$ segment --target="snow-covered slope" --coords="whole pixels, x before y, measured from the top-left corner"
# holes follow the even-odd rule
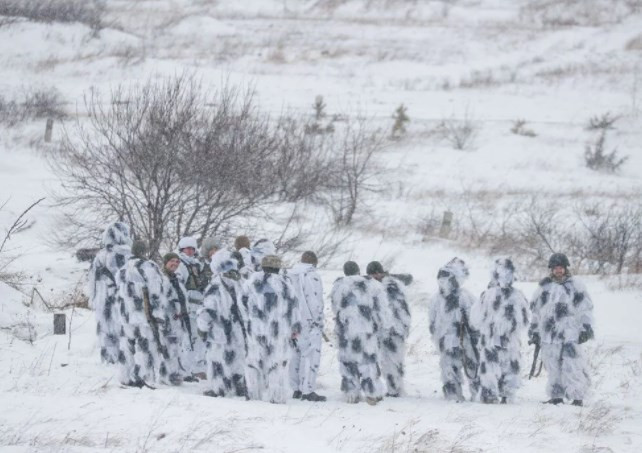
[[[513,406],[446,403],[441,397],[438,358],[428,335],[427,299],[436,288],[437,269],[456,254],[471,265],[470,290],[477,295],[485,288],[491,258],[480,250],[462,249],[451,242],[424,237],[419,226],[426,217],[447,209],[465,213],[468,198],[483,200],[473,208],[492,214],[514,203],[525,203],[532,197],[570,207],[582,202],[639,204],[642,196],[642,119],[642,13],[628,7],[636,2],[591,0],[592,10],[578,1],[565,0],[555,7],[527,9],[534,2],[502,0],[450,1],[197,1],[160,0],[147,2],[121,0],[108,3],[108,27],[95,38],[87,25],[22,21],[0,26],[0,93],[8,100],[24,91],[54,87],[62,94],[68,114],[84,116],[83,94],[153,77],[193,71],[215,86],[224,80],[255,85],[263,109],[277,113],[285,108],[311,113],[315,96],[323,95],[329,114],[363,112],[390,128],[393,109],[404,102],[411,120],[407,137],[391,145],[378,159],[386,169],[381,191],[369,196],[368,209],[358,212],[351,241],[323,273],[328,289],[346,258],[363,264],[378,258],[395,270],[412,272],[417,280],[410,289],[413,318],[407,367],[408,396],[374,406],[345,404],[341,399],[336,354],[332,345],[324,344],[320,384],[329,402],[315,405],[294,401],[285,406],[201,397],[198,384],[154,390],[121,389],[114,368],[100,366],[91,311],[66,311],[72,336],[52,336],[53,316],[40,305],[27,306],[34,284],[48,301],[59,300],[82,280],[87,267],[74,261],[73,251],[53,246],[56,210],[51,194],[59,185],[44,159],[49,148],[42,143],[44,121],[22,122],[10,127],[0,122],[0,204],[9,199],[0,216],[4,228],[31,202],[48,197],[29,214],[34,226],[11,239],[9,253],[18,257],[11,267],[29,275],[22,294],[0,283],[0,446],[18,451],[314,451],[527,451],[638,452],[642,447],[642,332],[642,293],[638,290],[611,291],[598,278],[584,278],[595,302],[596,340],[587,346],[593,375],[592,393],[585,408],[543,406],[545,375],[524,383]],[[595,173],[583,165],[584,144],[596,136],[584,128],[589,117],[610,112],[621,117],[608,134],[608,146],[630,157],[618,174]],[[458,152],[434,132],[439,121],[471,116],[481,128],[473,148]],[[509,132],[516,119],[524,119],[537,136],[528,138]],[[545,269],[517,269],[525,277],[541,276]],[[534,291],[535,281],[517,283],[528,296]],[[528,370],[531,350],[523,346],[522,369]],[[60,123],[54,124],[54,143],[61,138]],[[579,25],[567,25],[570,14]]]

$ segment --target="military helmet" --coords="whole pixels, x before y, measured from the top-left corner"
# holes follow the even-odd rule
[[[316,254],[314,252],[310,251],[306,251],[302,254],[301,261],[302,263],[311,264],[315,266],[318,264],[318,258]]]
[[[281,259],[278,256],[274,255],[268,255],[262,258],[261,265],[264,268],[266,268],[281,269],[282,265]]]
[[[187,236],[182,238],[181,238],[178,244],[178,247],[179,251],[185,248],[190,248],[188,247],[194,248],[196,251],[198,247],[196,239],[193,237]]]
[[[377,261],[371,261],[367,266],[366,271],[367,275],[380,274],[381,274],[385,273],[383,267],[381,263]]]
[[[249,236],[242,235],[237,237],[236,238],[234,244],[236,250],[240,250],[241,248],[245,248],[250,249],[250,241],[248,237]]]
[[[138,258],[147,258],[148,248],[148,246],[146,242],[142,240],[137,240],[133,242],[132,248],[131,250],[133,255]]]
[[[353,261],[347,261],[343,266],[343,270],[345,275],[348,276],[358,275],[360,273],[360,269],[357,263]]]
[[[561,266],[567,269],[570,265],[569,261],[566,255],[562,253],[555,253],[550,256],[548,263],[548,269],[552,269],[558,266]]]

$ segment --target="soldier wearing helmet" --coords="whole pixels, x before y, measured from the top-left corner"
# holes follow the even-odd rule
[[[550,399],[545,402],[556,405],[564,403],[564,399],[571,400],[573,405],[581,406],[590,385],[588,371],[583,357],[581,344],[593,338],[593,304],[583,284],[569,272],[570,262],[564,253],[554,253],[549,260],[548,267],[551,274],[540,282],[531,303],[532,319],[529,330],[530,344],[540,344],[542,353],[542,360],[548,373],[547,393]]]

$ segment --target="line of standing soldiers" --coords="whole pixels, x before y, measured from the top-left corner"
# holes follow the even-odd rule
[[[290,396],[311,401],[325,401],[326,397],[316,393],[316,379],[319,367],[324,323],[322,282],[316,270],[317,258],[313,252],[305,252],[300,262],[290,269],[283,269],[270,240],[260,240],[250,249],[249,239],[243,235],[236,239],[235,252],[225,250],[214,240],[204,240],[201,249],[205,264],[196,256],[197,241],[188,237],[178,242],[179,253],[168,253],[163,258],[163,269],[147,258],[145,243],[137,241],[132,244],[127,224],[116,222],[107,228],[103,237],[104,248],[97,254],[89,274],[90,301],[96,313],[102,361],[120,364],[120,382],[129,386],[177,385],[207,377],[207,396],[238,395],[282,404]],[[410,314],[401,282],[385,274],[380,263],[374,262],[368,266],[368,277],[361,277],[356,263],[333,287],[332,297],[337,323],[342,389],[352,403],[359,401],[361,394],[369,404],[376,404],[386,392],[391,396],[400,396],[403,386],[405,343],[410,328]]]
[[[496,259],[488,287],[477,300],[463,285],[469,273],[467,265],[456,257],[440,269],[438,275],[439,292],[432,298],[430,305],[430,332],[439,351],[444,397],[463,402],[463,375],[467,378],[472,401],[479,399],[483,403],[506,403],[512,400],[520,384],[521,334],[528,325],[529,344],[535,344],[537,352],[541,348],[543,364],[548,374],[547,392],[550,399],[545,403],[562,404],[565,398],[572,401],[573,405],[582,406],[590,383],[589,376],[580,345],[593,338],[592,302],[583,284],[569,273],[569,260],[564,254],[554,253],[549,260],[550,275],[540,282],[529,306],[525,296],[519,289],[513,287],[515,268],[510,259]]]
[[[249,238],[240,235],[235,244],[236,252],[224,251],[216,241],[204,240],[201,249],[204,264],[196,257],[196,240],[184,237],[179,243],[179,252],[164,255],[162,270],[147,258],[143,242],[131,243],[128,226],[118,221],[107,228],[103,238],[104,248],[96,256],[89,275],[90,302],[96,311],[102,360],[120,364],[122,384],[148,387],[158,382],[175,385],[207,376],[207,396],[236,395],[278,403],[285,402],[291,389],[293,398],[324,402],[325,397],[315,393],[324,324],[322,282],[316,270],[317,258],[311,251],[303,254],[301,262],[285,271],[270,241],[261,239],[250,249]],[[564,397],[581,406],[590,383],[579,345],[593,338],[592,303],[583,285],[568,272],[568,259],[562,254],[555,254],[549,259],[550,276],[541,281],[529,308],[524,294],[513,286],[515,267],[509,259],[496,260],[488,288],[477,300],[463,286],[469,272],[465,263],[456,257],[438,271],[439,292],[430,301],[430,331],[439,351],[444,396],[463,402],[463,374],[467,378],[472,399],[488,403],[510,401],[520,384],[520,337],[530,320],[529,339],[540,348],[549,377],[548,390],[551,404],[562,404]],[[405,345],[410,329],[410,314],[402,279],[387,274],[379,262],[370,262],[363,277],[357,264],[351,261],[344,263],[344,276],[335,281],[330,296],[334,313],[342,391],[349,402],[377,403],[385,395],[394,397],[403,394]]]

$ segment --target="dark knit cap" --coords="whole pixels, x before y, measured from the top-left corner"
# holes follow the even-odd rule
[[[250,241],[248,237],[244,235],[241,235],[236,238],[234,243],[236,250],[240,250],[242,248],[250,248]]]
[[[148,248],[147,244],[145,241],[141,240],[137,240],[135,241],[134,241],[132,246],[131,251],[134,256],[138,258],[147,258]]]
[[[381,263],[377,261],[371,261],[367,266],[366,271],[367,275],[379,274],[383,274],[385,272]]]
[[[180,259],[179,255],[173,252],[168,252],[170,253],[166,253],[163,257],[163,264],[166,265],[170,260],[175,259]]]
[[[359,275],[360,271],[360,269],[357,263],[353,261],[348,261],[344,264],[343,268],[344,274],[347,276]]]
[[[315,253],[311,251],[306,251],[302,254],[301,261],[302,263],[311,264],[315,266],[318,264],[318,259]]]

